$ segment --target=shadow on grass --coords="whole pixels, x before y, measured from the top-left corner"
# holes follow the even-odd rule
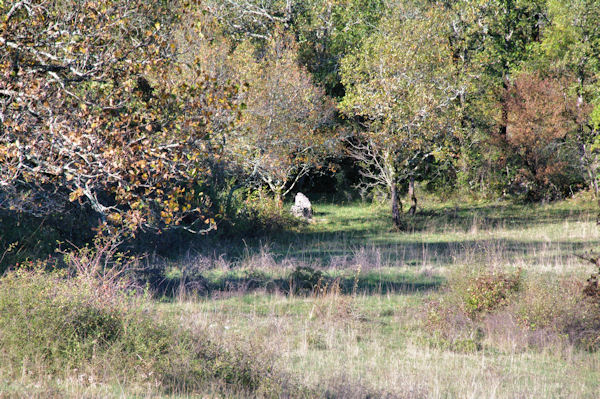
[[[597,211],[590,209],[571,209],[544,207],[533,205],[483,205],[481,206],[461,206],[452,207],[448,206],[441,208],[420,210],[410,224],[409,231],[414,232],[426,231],[441,232],[450,227],[460,230],[467,231],[475,225],[488,229],[507,228],[524,228],[537,225],[552,224],[567,222],[575,222],[584,219],[595,221]]]
[[[467,232],[475,225],[485,229],[510,228],[521,228],[542,225],[585,220],[596,221],[597,210],[589,207],[572,208],[568,209],[548,206],[532,205],[505,204],[500,205],[487,204],[483,205],[469,205],[453,206],[447,205],[435,208],[419,209],[413,217],[404,214],[404,219],[407,225],[406,229],[397,234],[405,234],[425,232],[430,233],[444,233],[449,229]],[[366,206],[367,211],[360,214],[344,215],[343,206],[336,212],[329,210],[315,212],[325,218],[333,218],[339,232],[346,231],[345,226],[355,226],[359,224],[372,223],[359,231],[365,233],[382,232],[382,227],[389,232],[395,231],[392,224],[390,212],[384,208],[370,208]]]
[[[180,278],[165,278],[160,268],[146,270],[140,279],[141,283],[147,284],[156,297],[169,300],[182,296],[196,295],[207,297],[217,297],[233,295],[239,295],[259,291],[263,292],[299,295],[308,295],[316,293],[320,290],[331,290],[333,286],[342,294],[381,295],[391,293],[415,293],[437,289],[446,281],[443,277],[435,275],[404,273],[399,273],[380,275],[376,272],[371,272],[357,277],[352,275],[336,276],[323,274],[316,284],[306,284],[291,277],[273,277],[264,272],[256,271],[248,271],[241,276],[225,274],[216,278],[208,278],[200,273]]]
[[[325,210],[317,212],[333,222],[319,230],[318,225],[296,232],[283,232],[276,235],[244,240],[243,255],[233,242],[224,249],[234,260],[236,256],[258,253],[266,243],[276,260],[292,258],[308,263],[313,262],[323,267],[335,266],[340,259],[356,257],[357,253],[368,249],[367,256],[381,260],[388,265],[448,265],[470,257],[476,260],[491,256],[504,256],[510,259],[518,258],[525,261],[547,262],[595,247],[600,245],[598,240],[582,242],[564,240],[554,241],[530,239],[524,240],[488,237],[484,234],[477,235],[476,231],[493,233],[499,230],[514,231],[535,227],[561,228],[561,224],[595,220],[595,209],[559,209],[536,206],[502,205],[449,207],[420,211],[411,221],[409,231],[395,232],[387,214],[383,209],[376,209],[361,216],[352,215],[344,216],[342,211]],[[475,235],[465,239],[463,233],[469,233]]]
[[[588,209],[559,209],[550,207],[507,205],[448,207],[422,211],[413,219],[410,232],[393,232],[385,210],[381,208],[324,206],[320,208],[317,203],[315,215],[322,220],[297,231],[286,231],[266,236],[242,237],[221,236],[201,239],[185,259],[171,258],[180,270],[204,270],[221,267],[216,264],[217,259],[224,262],[226,272],[214,278],[215,274],[190,273],[184,278],[166,278],[162,269],[149,271],[144,278],[160,296],[172,297],[184,292],[197,292],[202,295],[213,296],[235,292],[241,293],[258,290],[287,293],[294,289],[288,278],[280,278],[289,267],[309,266],[326,271],[338,270],[343,272],[338,282],[343,293],[359,292],[369,294],[395,292],[410,292],[434,289],[443,281],[438,277],[422,277],[416,271],[458,264],[508,264],[512,262],[545,265],[573,264],[573,255],[600,246],[600,240],[591,237],[585,240],[558,239],[563,223],[595,221],[595,211]],[[524,228],[539,227],[553,229],[553,240],[523,235]],[[509,235],[512,230],[523,238],[509,238],[493,236],[499,228]],[[390,275],[377,275],[377,269],[399,267],[404,268]],[[359,267],[364,271],[357,283],[351,273]],[[270,274],[260,270],[280,270]],[[201,266],[196,258],[206,263]],[[409,272],[414,266],[416,273]]]
[[[345,206],[321,206],[315,204],[315,223],[297,229],[266,233],[246,234],[242,236],[220,234],[199,237],[179,232],[163,235],[152,245],[146,244],[143,250],[171,260],[179,260],[184,253],[206,256],[223,256],[234,263],[259,253],[267,246],[276,260],[291,257],[306,262],[316,261],[320,266],[328,267],[338,258],[351,255],[363,247],[379,247],[383,258],[396,259],[393,264],[411,264],[418,260],[427,260],[427,256],[423,256],[424,248],[430,250],[431,255],[439,260],[434,263],[447,264],[456,256],[456,249],[491,246],[508,243],[508,253],[519,253],[519,245],[525,250],[536,249],[536,244],[504,241],[499,239],[483,240],[456,241],[457,237],[465,233],[505,230],[516,230],[538,226],[558,226],[564,222],[595,221],[596,211],[588,208],[568,209],[530,205],[467,205],[458,207],[448,206],[421,210],[410,220],[407,231],[394,231],[387,209],[356,204]],[[570,251],[571,243],[565,242],[560,244]],[[548,244],[540,241],[541,247]],[[144,242],[152,241],[144,237]]]
[[[504,264],[512,262],[535,264],[553,264],[557,265],[573,263],[574,255],[596,250],[600,245],[600,239],[590,239],[583,241],[532,239],[528,237],[524,239],[496,238],[485,236],[464,239],[453,237],[427,237],[423,241],[419,236],[413,239],[405,237],[397,242],[390,242],[387,237],[352,237],[321,233],[314,236],[302,236],[293,241],[248,242],[240,248],[233,244],[229,245],[215,244],[205,251],[201,249],[194,253],[200,258],[225,259],[230,268],[235,268],[273,266],[306,265],[319,268],[340,270],[355,269],[360,266],[364,270],[385,267],[434,268],[451,266],[457,264]],[[195,263],[192,256],[186,263]]]

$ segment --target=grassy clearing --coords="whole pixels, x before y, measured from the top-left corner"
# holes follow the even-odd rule
[[[593,248],[600,243],[600,233],[595,226],[596,212],[593,203],[581,200],[543,206],[504,204],[424,204],[425,210],[419,213],[411,223],[409,233],[394,232],[387,207],[378,205],[348,204],[316,204],[315,209],[315,222],[297,231],[281,233],[274,237],[261,237],[212,242],[199,246],[198,252],[192,252],[191,260],[198,254],[214,258],[222,257],[226,264],[255,264],[275,261],[284,265],[285,260],[329,268],[354,267],[353,260],[362,256],[369,266],[442,268],[459,263],[475,263],[492,260],[510,262],[521,261],[530,266],[569,266],[572,261],[571,253]]]
[[[415,276],[431,275],[442,276],[457,265],[514,266],[537,272],[565,273],[590,271],[573,254],[592,250],[600,247],[600,232],[595,223],[597,211],[593,202],[580,200],[542,206],[505,204],[427,204],[411,223],[410,231],[400,233],[394,230],[386,207],[378,205],[350,204],[316,204],[315,209],[315,222],[295,231],[285,232],[269,237],[231,239],[205,242],[188,252],[187,258],[168,262],[160,267],[172,271],[165,277],[177,282],[184,274],[191,275],[200,271],[218,285],[227,284],[228,280],[243,280],[248,270],[264,272],[276,278],[282,278],[299,265],[320,268],[332,274],[360,270],[364,272],[374,271],[385,276],[404,274]]]
[[[316,205],[316,222],[301,231],[254,243],[246,241],[238,256],[229,257],[230,267],[206,273],[209,280],[227,279],[227,273],[252,273],[284,280],[297,265],[311,265],[332,278],[343,276],[339,289],[304,297],[291,296],[259,286],[254,290],[240,290],[234,295],[213,294],[210,298],[160,305],[227,340],[243,339],[247,342],[267,342],[279,369],[298,377],[303,384],[320,387],[334,396],[345,397],[354,391],[357,397],[365,397],[374,392],[379,396],[452,398],[457,397],[596,397],[600,384],[600,357],[595,353],[579,349],[572,343],[560,339],[540,345],[523,341],[533,339],[528,328],[504,328],[516,320],[502,321],[494,329],[492,320],[462,332],[474,337],[452,345],[427,329],[426,312],[431,301],[449,294],[437,292],[443,282],[478,272],[523,269],[526,284],[550,287],[541,296],[554,294],[552,282],[562,278],[583,282],[594,269],[572,255],[599,248],[600,233],[595,223],[596,211],[593,204],[584,201],[540,206],[500,205],[432,206],[417,216],[409,233],[393,232],[385,207]],[[389,289],[368,289],[369,285],[400,280],[405,281],[403,286],[388,285]],[[343,282],[355,280],[360,288],[353,294]],[[531,300],[532,293],[528,290],[522,301]]]
[[[1,396],[111,397],[128,396],[237,396],[453,398],[595,398],[600,387],[600,356],[572,337],[576,331],[596,334],[596,307],[582,304],[581,287],[594,268],[572,255],[600,247],[600,232],[595,223],[596,211],[592,202],[571,202],[542,206],[496,205],[477,204],[465,206],[428,204],[412,223],[411,232],[393,232],[386,208],[380,206],[317,204],[315,223],[273,237],[207,242],[177,260],[149,259],[146,280],[157,292],[159,301],[145,301],[143,307],[123,300],[125,320],[152,320],[145,331],[130,339],[123,335],[99,352],[96,343],[78,340],[76,355],[63,354],[50,364],[34,348],[55,348],[56,340],[37,345],[13,344],[30,354],[14,357],[15,352],[4,344],[0,371]],[[176,339],[157,355],[137,350],[123,353],[124,340],[147,340],[148,332],[160,330],[165,337],[193,337]],[[522,270],[519,284],[506,288],[491,277]],[[168,379],[158,358],[170,365],[181,365],[179,379]],[[34,329],[11,322],[14,330],[2,327],[3,338]],[[199,361],[198,340],[213,356],[210,361]],[[473,287],[491,287],[500,294],[474,294]],[[430,315],[433,308],[446,315],[434,323]],[[303,281],[311,280],[315,289],[297,289]],[[307,276],[299,277],[298,270],[311,271]],[[242,376],[252,376],[250,386]],[[201,378],[192,374],[200,369]]]
[[[460,351],[442,348],[424,331],[419,312],[427,298],[424,294],[350,297],[332,295],[316,298],[295,298],[251,294],[246,296],[217,301],[177,304],[174,309],[210,331],[214,335],[247,342],[267,342],[279,368],[299,378],[304,384],[334,391],[343,386],[363,397],[372,392],[401,397],[595,397],[600,382],[600,361],[597,354],[565,348],[556,353],[552,347],[539,350],[522,350],[500,349],[490,346],[482,350],[468,350]],[[342,391],[337,394],[343,398],[348,392]]]

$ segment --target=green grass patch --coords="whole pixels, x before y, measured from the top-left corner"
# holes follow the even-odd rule
[[[84,375],[83,386],[100,383],[105,385],[116,384],[125,386],[133,392],[151,387],[154,392],[166,394],[204,392],[240,393],[276,397],[283,393],[283,384],[266,358],[249,348],[232,348],[210,339],[202,329],[182,328],[177,321],[155,312],[145,300],[118,291],[110,293],[105,286],[79,279],[68,279],[61,273],[22,269],[6,274],[0,281],[0,356],[2,373],[0,377],[5,381],[26,375],[33,380],[66,381],[72,375]]]

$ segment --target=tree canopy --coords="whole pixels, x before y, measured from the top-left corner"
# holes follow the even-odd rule
[[[233,214],[250,214],[234,207],[248,207],[253,190],[266,188],[278,202],[300,185],[326,178],[345,188],[358,185],[371,194],[376,185],[383,185],[391,202],[394,221],[401,228],[401,197],[407,189],[416,209],[415,184],[421,182],[429,189],[536,200],[558,199],[589,186],[597,195],[600,112],[598,3],[590,0],[433,0],[350,0],[270,1],[244,0],[56,1],[0,1],[0,207],[38,215],[56,214],[71,206],[89,210],[102,222],[128,230],[182,228],[197,232],[210,230]],[[360,167],[361,178],[350,172]]]
[[[2,80],[0,94],[2,126],[0,132],[0,183],[4,189],[5,201],[13,208],[38,214],[58,210],[68,201],[87,202],[101,217],[134,230],[140,226],[176,226],[188,215],[194,214],[204,230],[213,223],[204,212],[202,193],[195,188],[207,172],[205,159],[219,155],[208,150],[207,141],[217,133],[212,118],[216,109],[234,112],[230,98],[237,92],[234,87],[218,87],[198,69],[192,81],[181,81],[171,71],[181,69],[174,61],[177,51],[171,36],[185,8],[180,2],[89,2],[51,2],[23,1],[3,6],[2,36],[0,41],[7,50],[0,55]]]

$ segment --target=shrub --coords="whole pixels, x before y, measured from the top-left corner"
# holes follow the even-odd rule
[[[475,323],[468,317],[464,311],[461,303],[447,290],[439,299],[432,301],[427,304],[425,323],[426,330],[432,335],[427,343],[432,346],[459,352],[469,352],[480,348],[481,335]]]
[[[230,210],[231,214],[227,215],[223,223],[223,230],[229,233],[240,235],[259,235],[269,232],[280,231],[299,224],[299,220],[293,217],[289,211],[278,201],[274,199],[260,189],[257,190],[247,191],[240,190],[240,197],[232,205]]]
[[[477,329],[477,322],[488,313],[495,311],[508,304],[510,300],[521,287],[522,273],[520,269],[513,273],[498,271],[485,271],[481,272],[468,270],[458,270],[454,275],[450,277],[441,295],[428,303],[426,311],[426,324],[428,329],[444,339],[452,341],[459,339],[471,339],[480,335]]]
[[[322,272],[307,266],[298,266],[291,274],[289,278],[290,282],[290,293],[297,294],[309,294],[315,291],[319,285],[324,285],[324,276]]]
[[[39,263],[32,270],[22,267],[16,271],[7,273],[0,281],[0,341],[11,362],[19,367],[27,360],[35,360],[43,362],[51,374],[64,366],[73,367],[91,359],[98,348],[104,350],[121,337],[124,322],[122,310],[114,304],[95,302],[91,286],[82,283],[80,279],[69,281],[65,279],[64,273],[54,272],[47,275]]]
[[[63,379],[76,371],[93,377],[96,382],[116,377],[121,385],[123,380],[132,383],[151,383],[164,392],[193,392],[217,389],[229,392],[251,392],[265,396],[278,396],[283,388],[280,379],[265,359],[258,360],[255,352],[242,349],[231,349],[209,339],[203,332],[178,327],[178,323],[148,310],[144,298],[114,290],[109,298],[96,292],[101,287],[81,278],[66,278],[66,273],[58,271],[46,272],[41,264],[33,268],[22,268],[8,273],[0,279],[0,362],[17,377],[25,370],[32,371],[31,364],[35,365],[39,377],[51,376]]]
[[[575,189],[582,189],[584,181],[584,174],[577,162],[578,143],[570,135],[585,118],[585,114],[590,111],[590,107],[584,104],[578,104],[578,99],[567,89],[572,83],[568,77],[541,76],[537,74],[523,73],[517,75],[505,94],[505,105],[508,127],[507,134],[498,139],[504,142],[505,157],[514,167],[510,190],[517,194],[522,194],[528,200],[549,200],[566,197]],[[505,165],[508,171],[510,165]]]
[[[584,285],[578,279],[570,278],[557,279],[549,276],[540,276],[530,279],[514,307],[514,312],[520,324],[535,337],[542,335],[558,337],[564,339],[578,347],[587,350],[594,351],[600,348],[600,306],[594,302],[594,298],[587,295],[588,285]],[[530,344],[539,346],[539,342],[534,341]]]
[[[485,271],[460,269],[450,276],[445,288],[439,296],[427,304],[425,322],[426,328],[433,337],[432,345],[460,352],[468,352],[481,349],[485,334],[485,320],[488,315],[506,306],[519,290],[521,286],[522,274],[521,269],[514,272],[497,271]]]
[[[600,306],[600,266],[597,272],[592,274],[587,280],[585,285],[583,289],[583,294],[587,297],[592,301],[596,303]]]
[[[493,311],[507,304],[513,294],[520,289],[522,277],[522,271],[519,269],[516,273],[511,273],[495,271],[477,276],[469,281],[466,289],[464,301],[465,310],[470,318],[474,318],[481,314]]]
[[[584,350],[593,351],[600,349],[600,306],[589,293],[592,282],[585,284],[573,277],[558,279],[552,275],[531,274],[524,278],[522,271],[511,272],[484,272],[461,278],[459,273],[451,277],[444,291],[427,305],[425,323],[435,346],[463,352],[466,347],[479,349],[487,346],[514,351],[532,348],[541,349],[551,347],[558,350],[569,344]]]

